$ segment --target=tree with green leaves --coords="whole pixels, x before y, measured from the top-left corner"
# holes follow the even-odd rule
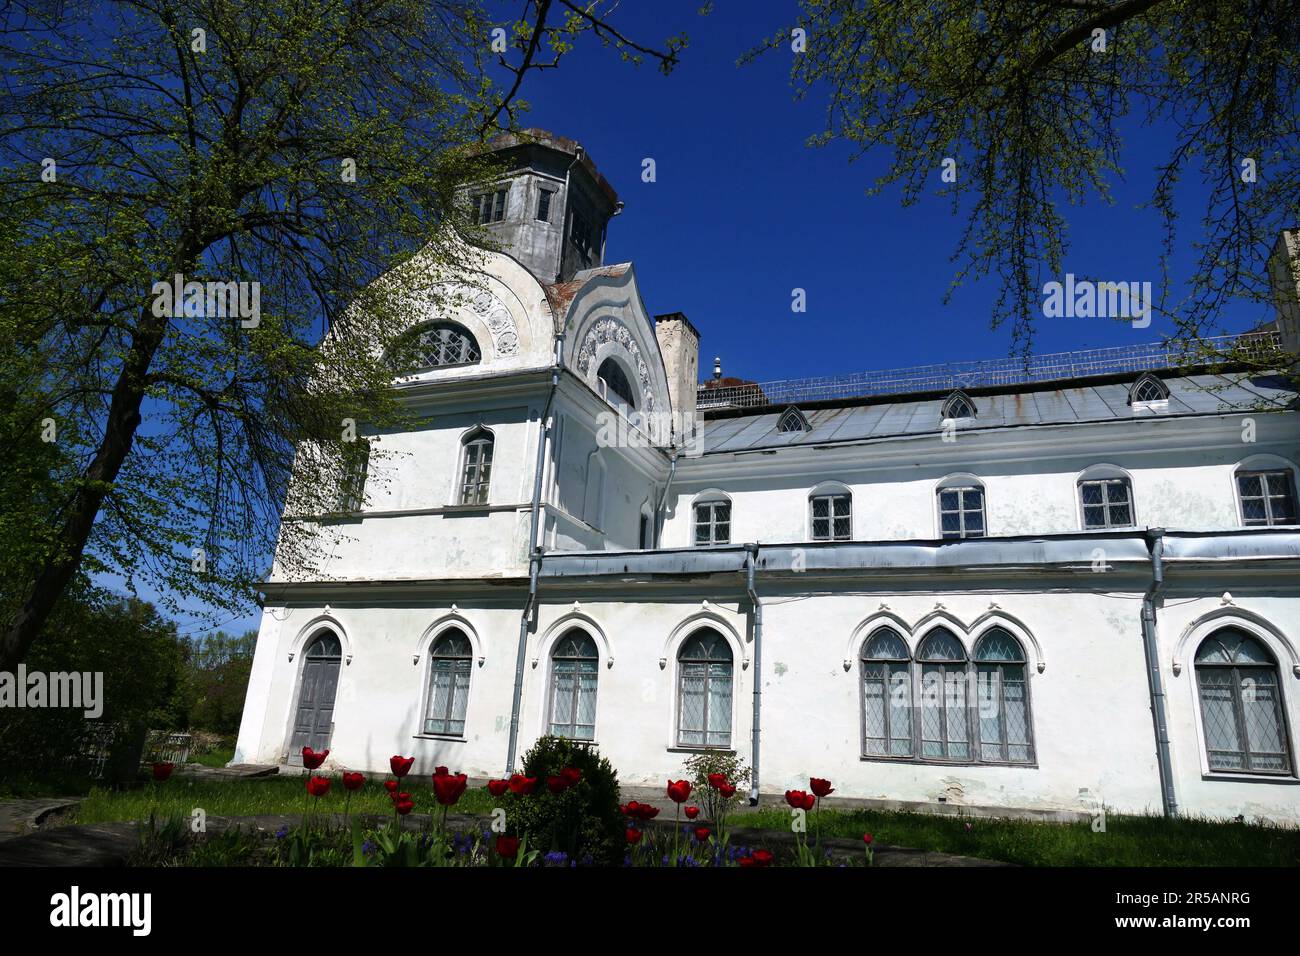
[[[672,37],[662,52],[635,44],[609,21],[615,3],[524,2],[516,19],[495,25],[479,0],[64,0],[17,0],[0,10],[3,128],[0,132],[0,340],[11,359],[0,370],[0,441],[4,442],[0,669],[13,669],[78,575],[109,573],[157,588],[170,609],[188,598],[240,612],[254,599],[270,552],[283,567],[306,569],[318,558],[320,541],[310,522],[279,521],[287,498],[300,517],[336,512],[356,461],[358,431],[401,422],[385,353],[428,303],[418,295],[432,272],[474,268],[473,234],[458,189],[490,173],[482,138],[513,121],[524,76],[551,67],[584,33],[670,70],[684,41]],[[487,76],[493,63],[511,80],[503,89]],[[421,268],[405,268],[419,251]]]
[[[1204,342],[1231,301],[1272,303],[1266,264],[1280,230],[1300,223],[1300,133],[1297,89],[1300,61],[1300,3],[1295,0],[802,0],[798,18],[741,60],[776,52],[793,56],[792,80],[799,95],[826,98],[826,124],[812,143],[848,142],[858,156],[880,148],[890,163],[872,191],[897,186],[905,204],[934,189],[948,196],[961,227],[953,257],[961,263],[954,282],[994,275],[999,283],[991,324],[1011,323],[1013,350],[1029,355],[1045,280],[1060,280],[1069,246],[1064,207],[1094,197],[1110,201],[1109,178],[1122,174],[1120,123],[1129,118],[1164,124],[1172,132],[1166,161],[1156,170],[1151,200],[1165,227],[1157,310],[1172,318],[1191,361],[1223,357],[1261,368],[1278,368],[1280,354],[1243,345],[1222,355]],[[1199,176],[1207,194],[1189,294],[1171,302],[1169,259],[1177,241],[1175,194],[1181,180]]]

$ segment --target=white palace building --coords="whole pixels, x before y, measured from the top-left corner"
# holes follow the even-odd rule
[[[605,228],[622,204],[578,143],[539,130],[493,144],[510,167],[497,186],[473,197],[476,217],[499,242],[462,306],[429,315],[410,331],[422,359],[394,381],[419,428],[368,436],[393,455],[370,465],[363,492],[323,522],[345,527],[319,575],[271,573],[235,761],[296,765],[302,745],[329,749],[332,767],[386,772],[391,754],[415,754],[417,774],[443,764],[478,777],[499,776],[547,732],[594,742],[627,784],[663,786],[689,755],[710,747],[733,751],[756,771],[752,797],[769,799],[816,776],[832,778],[839,796],[899,805],[1022,812],[1176,813],[1300,822],[1300,520],[1297,516],[1300,410],[1289,370],[1261,377],[1227,364],[1193,366],[1159,344],[899,371],[799,382],[756,383],[719,377],[699,385],[699,334],[683,314],[649,315],[631,263],[604,264]],[[1279,320],[1240,341],[1297,352],[1296,233],[1284,233],[1273,261]]]

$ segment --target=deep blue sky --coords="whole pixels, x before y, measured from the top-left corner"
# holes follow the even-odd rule
[[[650,312],[684,311],[701,332],[701,372],[708,375],[718,354],[727,373],[757,380],[847,373],[1007,355],[1011,347],[1009,326],[990,331],[988,316],[997,291],[993,280],[966,285],[947,306],[941,302],[957,268],[950,260],[963,223],[937,195],[904,210],[895,191],[870,199],[865,192],[887,158],[879,155],[851,164],[846,144],[811,150],[805,143],[824,121],[821,102],[796,102],[789,82],[790,54],[772,53],[741,69],[736,58],[793,18],[794,0],[720,3],[709,17],[696,14],[702,0],[657,0],[623,5],[615,20],[628,36],[657,47],[667,35],[685,31],[691,39],[678,68],[666,78],[649,62],[635,69],[588,37],[553,70],[530,74],[523,92],[533,109],[520,120],[580,141],[627,205],[610,227],[607,261],[633,260]],[[1153,167],[1168,154],[1170,131],[1132,126],[1123,163],[1129,177],[1114,183],[1114,205],[1094,201],[1068,211],[1071,245],[1067,271],[1112,280],[1157,280],[1161,226],[1156,212],[1136,208],[1150,197]],[[1155,341],[1172,329],[1158,315],[1144,331],[1107,319],[1040,319],[1036,353]],[[1202,191],[1194,184],[1187,189],[1180,242],[1187,251],[1198,236]],[[1245,308],[1225,320],[1226,328],[1243,329],[1272,316]],[[791,288],[807,289],[808,313],[790,312]],[[641,182],[642,160],[656,160],[657,182]],[[258,625],[256,613],[224,625],[234,632]],[[1190,255],[1174,263],[1186,274]]]
[[[560,69],[530,76],[526,94],[534,109],[521,120],[580,141],[627,205],[610,226],[607,261],[634,261],[647,307],[654,313],[684,311],[701,332],[702,374],[710,374],[713,356],[721,355],[725,373],[758,380],[830,374],[1008,355],[1011,326],[989,329],[996,280],[964,286],[946,307],[942,301],[958,267],[950,260],[963,224],[941,197],[937,158],[932,197],[904,210],[895,190],[870,199],[865,192],[887,159],[883,154],[851,163],[848,144],[811,149],[805,140],[823,127],[823,103],[813,98],[796,103],[788,76],[793,54],[771,52],[752,65],[736,67],[737,57],[792,19],[795,0],[720,3],[710,16],[698,16],[699,0],[661,0],[622,6],[615,21],[631,36],[647,44],[684,30],[691,39],[678,68],[666,78],[649,62],[635,69],[598,44],[584,44],[563,59]],[[1102,279],[1159,281],[1160,219],[1155,211],[1136,208],[1150,197],[1154,167],[1170,151],[1170,131],[1132,125],[1123,162],[1128,181],[1115,181],[1113,206],[1097,201],[1067,211],[1071,244],[1065,270]],[[1144,331],[1107,319],[1040,319],[1035,353],[1154,341],[1172,328],[1158,317]],[[1179,245],[1187,249],[1197,239],[1203,193],[1195,182],[1187,190]],[[1228,319],[1226,328],[1243,329],[1272,316],[1245,308]],[[808,312],[794,315],[789,304],[794,286],[808,290]],[[647,156],[657,161],[657,183],[641,182],[641,162]],[[1185,276],[1192,259],[1175,262]]]

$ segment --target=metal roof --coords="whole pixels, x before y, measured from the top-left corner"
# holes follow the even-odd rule
[[[1293,406],[1297,393],[1282,376],[1247,376],[1222,373],[1162,378],[1170,393],[1167,408],[1138,412],[1127,402],[1132,382],[1076,382],[998,394],[968,395],[976,408],[976,418],[959,422],[961,432],[1017,426],[1074,424],[1090,422],[1207,415]],[[776,427],[784,408],[774,407],[763,413],[709,419],[704,426],[704,454],[799,445],[810,445],[937,433],[942,427],[942,407],[946,396],[932,396],[918,400],[876,399],[832,407],[800,408],[810,424],[810,431],[779,432]]]

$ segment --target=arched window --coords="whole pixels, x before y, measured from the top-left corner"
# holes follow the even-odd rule
[[[1078,482],[1083,527],[1088,530],[1113,528],[1132,527],[1135,523],[1132,489],[1130,480],[1126,474],[1114,466],[1102,465],[1089,468],[1083,474]]]
[[[799,432],[812,430],[806,418],[798,408],[792,406],[784,411],[779,418],[777,428],[778,432]]]
[[[1128,401],[1130,405],[1135,406],[1167,401],[1169,397],[1168,387],[1155,375],[1147,373],[1139,377],[1130,389]]]
[[[635,393],[621,365],[614,358],[606,358],[597,371],[600,395],[612,404],[630,409],[636,409]]]
[[[1276,661],[1261,642],[1240,629],[1228,627],[1216,631],[1201,643],[1195,655],[1195,668],[1209,768],[1214,771],[1268,774],[1289,774],[1291,769],[1290,745],[1283,708]]]
[[[864,644],[861,658],[863,707],[862,726],[864,754],[874,756],[909,757],[913,755],[913,739],[911,715],[911,670],[909,649],[898,633],[891,628],[881,627],[872,633]]]
[[[731,748],[733,654],[729,644],[719,632],[709,627],[694,633],[684,641],[678,654],[678,669],[679,675],[677,737],[678,747]]]
[[[423,732],[429,734],[464,736],[467,703],[471,677],[472,647],[468,636],[460,628],[451,628],[441,634],[433,645],[430,654],[429,691]]]
[[[956,390],[947,397],[942,405],[941,418],[945,420],[976,418],[976,413],[974,403],[963,391]]]
[[[440,367],[479,363],[481,359],[481,351],[477,342],[469,331],[457,323],[446,321],[439,321],[420,326],[405,335],[395,344],[388,357],[389,366],[396,372],[404,374]]]
[[[1002,627],[993,627],[984,633],[975,646],[977,685],[976,699],[981,760],[990,762],[1025,763],[1032,761],[1032,739],[1025,668],[1025,655],[1017,639]]]
[[[846,541],[852,539],[852,496],[848,489],[841,486],[832,485],[815,489],[809,497],[811,539],[815,541]]]
[[[986,533],[984,488],[975,478],[967,476],[950,478],[940,482],[937,492],[940,536],[945,539],[955,539],[983,537]]]
[[[917,656],[920,666],[920,753],[923,758],[963,761],[971,760],[971,753],[966,688],[967,658],[962,645],[949,629],[938,627],[929,632],[920,645]]]
[[[467,434],[463,440],[460,500],[460,504],[486,504],[488,500],[494,447],[494,438],[490,432],[482,428],[477,428]]]
[[[1297,523],[1297,513],[1295,487],[1292,471],[1287,467],[1269,468],[1256,468],[1240,467],[1235,474],[1243,525],[1250,526],[1292,525]]]
[[[551,653],[551,680],[549,732],[553,735],[580,740],[594,740],[598,675],[598,652],[594,641],[586,632],[578,628],[572,628],[559,639]]]
[[[696,546],[702,546],[726,544],[730,543],[731,501],[722,495],[702,497],[695,502],[694,507],[695,532],[694,541]]]

